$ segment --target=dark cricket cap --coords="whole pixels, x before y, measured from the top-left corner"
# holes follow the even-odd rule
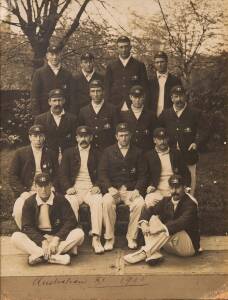
[[[30,127],[29,131],[29,135],[32,135],[45,134],[45,130],[43,126],[39,124],[35,125],[34,125]]]
[[[89,85],[89,88],[99,88],[99,87],[103,88],[103,82],[100,80],[92,80]]]
[[[92,135],[92,131],[90,127],[86,126],[79,126],[76,131],[76,135],[81,135],[79,136],[88,135]]]
[[[64,93],[61,89],[54,89],[50,91],[49,94],[49,99],[54,98],[65,98]]]
[[[154,59],[158,58],[162,58],[166,60],[167,61],[168,61],[168,57],[166,53],[162,51],[159,51],[155,53],[154,58]]]
[[[85,60],[87,61],[90,60],[88,61],[93,60],[94,60],[94,55],[93,54],[89,52],[86,52],[82,54],[81,57],[81,61]]]
[[[130,132],[131,131],[127,123],[119,123],[116,127],[116,133],[120,132],[124,132],[129,131]]]
[[[153,132],[153,137],[155,138],[159,138],[157,139],[161,138],[165,138],[169,137],[167,135],[166,129],[161,127],[160,128],[156,128]]]
[[[144,94],[144,90],[142,86],[140,85],[135,85],[131,87],[130,91],[130,95],[137,96],[145,95]]]
[[[57,45],[50,45],[47,49],[47,54],[48,52],[51,53],[57,53],[61,52],[61,48]]]
[[[181,175],[175,174],[171,176],[168,181],[171,188],[172,187],[178,187],[184,184],[184,181]]]
[[[36,175],[34,181],[35,179],[35,184],[39,185],[40,186],[45,186],[49,184],[51,182],[50,179],[49,175],[46,173],[41,173]]]
[[[185,92],[184,88],[180,85],[175,85],[177,86],[172,87],[171,91],[171,95],[176,94],[176,95],[185,94]]]
[[[127,43],[125,42],[130,43],[130,39],[126,36],[121,36],[117,39],[117,43]]]

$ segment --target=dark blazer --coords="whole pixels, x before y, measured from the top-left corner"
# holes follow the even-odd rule
[[[138,84],[142,85],[144,87],[146,95],[148,91],[148,82],[147,73],[145,65],[141,62],[132,57],[131,58],[125,68],[119,58],[110,63],[107,67],[105,77],[105,99],[109,102],[115,105],[119,108],[121,108],[125,100],[130,108],[130,104],[129,93],[130,89],[133,85]]]
[[[79,125],[86,125],[90,127],[93,131],[94,136],[93,137],[92,145],[102,151],[105,148],[115,143],[115,129],[119,121],[118,112],[115,106],[109,103],[104,102],[104,103],[97,115],[96,114],[91,103],[80,110],[79,117]]]
[[[78,147],[71,147],[73,148],[66,149],[63,154],[63,155],[59,169],[59,176],[60,186],[63,193],[65,193],[67,189],[73,186],[80,169],[81,163],[80,153],[79,152]],[[97,150],[91,147],[89,151],[88,161],[87,164],[90,177],[91,181],[92,181],[93,185],[98,185],[97,180],[97,169],[100,157],[100,152]]]
[[[145,154],[145,158],[147,163],[148,169],[148,185],[151,185],[157,188],[158,184],[159,186],[161,171],[161,162],[158,154],[156,150],[154,149],[150,151],[149,151]],[[190,186],[191,182],[191,178],[190,173],[185,163],[181,154],[178,150],[174,149],[170,149],[169,156],[170,154],[170,160],[173,172],[182,176],[186,185],[186,186]]]
[[[125,185],[129,191],[130,190],[138,189],[142,195],[145,193],[146,179],[146,166],[144,161],[142,158],[142,151],[138,148],[131,145],[125,157],[122,154],[117,144],[115,144],[105,149],[101,158],[98,170],[99,185],[101,186],[103,194],[104,193],[108,192],[108,188],[112,187],[119,188],[123,185]]]
[[[192,241],[196,253],[200,247],[199,223],[198,214],[198,210],[197,205],[186,193],[178,204],[176,209],[174,213],[173,205],[171,201],[171,197],[164,198],[157,204],[153,207],[146,208],[145,206],[140,216],[140,220],[145,220],[149,221],[152,215],[158,215],[162,223],[164,223],[168,230],[170,235],[172,235],[183,230],[187,232]]]
[[[91,81],[95,80],[102,80],[100,81],[104,82],[104,76],[99,73],[95,71],[90,80],[90,81],[87,81],[87,80],[82,72],[76,75],[75,80],[75,84],[76,92],[75,96],[74,101],[71,102],[70,107],[70,112],[77,115],[82,107],[86,106],[87,105],[91,102],[91,99],[89,93],[89,85]]]
[[[17,198],[22,192],[29,191],[31,188],[34,180],[35,172],[35,161],[33,153],[31,146],[26,146],[18,149],[15,153],[9,169],[9,182],[11,187],[14,192]],[[54,186],[57,190],[57,182],[58,162],[55,153],[51,150],[43,147],[42,151],[41,162],[41,168],[42,172],[45,172],[49,174]]]
[[[165,127],[167,131],[168,135],[170,139],[170,146],[177,147],[177,141],[185,161],[189,165],[194,165],[198,160],[198,151],[194,150],[188,151],[189,146],[193,143],[196,143],[198,147],[202,144],[207,140],[208,133],[208,129],[206,127],[207,122],[205,122],[204,117],[201,112],[201,111],[188,105],[187,106],[179,118],[177,116],[173,108],[163,111],[159,117],[159,122],[160,126]]]
[[[70,103],[74,101],[75,95],[75,85],[73,77],[71,73],[67,70],[61,67],[57,75],[57,77],[48,64],[46,64],[35,71],[32,80],[31,94],[32,112],[33,115],[38,115],[45,112],[49,110],[48,97],[48,93],[53,89],[62,89],[64,92],[66,98],[65,109],[69,110]]]
[[[120,116],[121,122],[125,122],[128,123],[132,133],[131,143],[145,151],[146,150],[152,149],[154,147],[153,138],[153,131],[157,126],[157,119],[153,111],[148,111],[148,110],[144,108],[138,120],[137,118],[136,118],[131,108],[127,111],[122,111],[120,112]]]
[[[58,236],[61,240],[65,240],[68,235],[70,231],[76,228],[78,224],[74,213],[69,202],[61,195],[55,194],[53,201],[53,205],[50,205],[49,210],[49,215],[50,221],[53,231],[47,233],[56,236]],[[22,212],[22,232],[24,233],[33,241],[38,245],[41,246],[43,240],[45,240],[44,235],[48,232],[41,231],[38,227],[38,221],[40,208],[37,204],[36,199],[36,194],[30,197],[25,201]]]
[[[66,112],[65,113],[62,117],[60,122],[59,127],[57,126],[53,116],[52,115],[50,111],[47,112],[42,114],[36,117],[35,122],[33,123],[43,125],[45,129],[46,141],[48,147],[57,153],[59,152],[59,148],[60,148],[62,153],[67,148],[74,146],[76,143],[75,135],[76,137],[77,120],[76,116],[70,113]]]
[[[149,81],[149,89],[146,105],[148,109],[152,110],[156,113],[157,112],[157,108],[159,95],[159,84],[157,76],[155,72],[153,79],[152,77]],[[169,72],[168,75],[165,85],[164,94],[164,109],[170,108],[172,105],[171,94],[170,94],[172,87],[178,85],[182,85],[181,80],[177,77],[173,75]]]

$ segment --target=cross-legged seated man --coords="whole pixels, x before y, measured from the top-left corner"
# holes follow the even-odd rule
[[[84,232],[79,228],[77,228],[77,221],[73,211],[68,201],[61,195],[52,192],[52,186],[49,175],[45,173],[41,173],[35,176],[35,185],[36,193],[27,199],[24,204],[22,212],[22,228],[21,232],[15,232],[12,236],[12,240],[16,247],[17,247],[30,255],[28,261],[30,265],[33,265],[42,262],[56,263],[65,265],[70,263],[70,257],[68,253],[77,254],[77,247],[82,244],[84,237]]]
[[[97,170],[100,154],[98,150],[91,146],[91,142],[93,137],[92,130],[87,126],[81,126],[77,128],[76,137],[78,144],[76,147],[72,147],[65,150],[62,159],[59,172],[60,176],[59,177],[60,185],[65,196],[70,203],[77,218],[80,205],[84,202],[89,205],[91,214],[92,235],[93,233],[92,245],[96,254],[104,253],[104,249],[101,244],[100,239],[102,228],[102,195],[99,187],[97,183]]]
[[[145,206],[140,218],[139,225],[144,236],[145,244],[140,250],[134,253],[124,256],[124,260],[130,263],[136,263],[144,260],[148,263],[153,265],[162,259],[162,254],[158,251],[163,247],[167,252],[184,257],[196,255],[200,250],[200,240],[198,220],[198,207],[196,199],[192,196],[185,193],[184,189],[183,178],[179,175],[172,175],[169,180],[169,183],[171,191],[171,196],[163,198],[159,203],[152,207],[148,208]]]
[[[98,174],[99,179],[99,183],[102,189],[103,195],[103,215],[105,230],[105,234],[104,236],[106,241],[104,247],[106,251],[113,249],[114,243],[114,228],[116,220],[116,205],[122,201],[130,208],[130,218],[127,235],[128,246],[131,250],[137,248],[136,240],[138,232],[138,221],[144,205],[144,200],[142,196],[145,190],[146,170],[145,164],[142,158],[142,151],[138,148],[130,144],[131,135],[129,127],[126,123],[121,123],[117,125],[116,134],[117,143],[105,149],[100,162]]]

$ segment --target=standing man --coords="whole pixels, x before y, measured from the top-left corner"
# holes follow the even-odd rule
[[[142,196],[145,192],[146,168],[144,161],[142,158],[142,151],[136,147],[130,144],[131,135],[129,127],[126,123],[117,124],[116,133],[117,144],[111,146],[105,149],[100,162],[98,175],[99,177],[99,182],[103,195],[103,217],[105,229],[104,237],[106,241],[104,246],[104,250],[109,251],[113,249],[114,245],[114,230],[116,219],[116,205],[121,202],[123,202],[130,208],[130,218],[127,235],[128,246],[131,250],[137,248],[138,221],[144,205],[144,200]]]
[[[186,163],[191,174],[191,194],[194,195],[196,184],[196,164],[198,160],[198,149],[199,145],[205,142],[208,134],[204,127],[206,126],[203,120],[203,116],[200,110],[189,106],[185,92],[182,86],[174,86],[171,91],[171,98],[174,106],[169,109],[162,112],[159,118],[159,122],[162,127],[166,128],[168,136],[169,136],[170,146],[174,147],[181,151],[183,157],[185,162]]]
[[[13,243],[21,250],[29,254],[28,262],[31,266],[43,262],[66,265],[70,263],[70,255],[65,253],[77,254],[77,247],[82,244],[84,237],[83,231],[77,227],[78,224],[71,207],[68,201],[62,196],[52,192],[52,185],[49,177],[47,173],[42,173],[35,176],[35,185],[36,193],[27,199],[23,207],[22,220],[22,228],[21,232],[15,232],[12,236]]]
[[[170,177],[175,174],[179,174],[182,176],[183,180],[185,186],[190,187],[191,177],[188,169],[186,164],[183,159],[182,155],[179,150],[169,148],[167,132],[164,128],[156,128],[153,134],[154,138],[153,138],[155,145],[155,149],[149,151],[145,154],[145,158],[147,163],[148,169],[148,181],[147,194],[145,198],[145,202],[148,207],[153,206],[164,197],[170,197],[171,193],[170,187],[168,181]]]
[[[158,118],[164,109],[170,108],[172,105],[171,96],[170,92],[173,86],[181,85],[181,80],[175,76],[171,74],[168,70],[168,55],[164,52],[160,51],[155,54],[154,59],[154,64],[156,72],[155,76],[149,81],[149,97],[146,99],[148,100],[146,104],[147,107],[155,112]]]
[[[166,252],[183,257],[187,257],[195,255],[199,253],[200,249],[199,221],[198,216],[198,204],[195,198],[185,193],[183,180],[180,175],[172,175],[169,180],[171,195],[170,197],[166,197],[153,207],[147,208],[145,207],[140,218],[139,225],[144,236],[145,246],[135,253],[126,255],[123,259],[130,263],[136,263],[144,260],[149,264],[153,265],[161,261],[163,257],[159,250],[163,247]]]
[[[93,233],[92,246],[96,254],[100,254],[104,252],[104,249],[100,242],[100,238],[102,230],[102,196],[97,180],[97,168],[100,156],[98,151],[91,146],[92,137],[93,137],[91,129],[86,126],[81,126],[77,128],[76,137],[78,144],[77,146],[65,150],[60,167],[59,178],[60,176],[60,184],[62,191],[71,204],[76,217],[78,218],[78,213],[79,207],[83,202],[89,205],[91,213],[92,235]]]
[[[77,120],[76,116],[64,110],[65,98],[63,91],[60,89],[54,89],[49,92],[48,103],[50,107],[49,111],[37,116],[35,120],[35,124],[41,124],[45,128],[46,134],[46,142],[49,148],[53,149],[61,162],[61,157],[65,149],[74,146],[76,143],[75,137],[75,133],[77,126]]]
[[[45,139],[45,131],[42,125],[33,125],[29,130],[29,135],[30,145],[18,149],[15,153],[10,166],[9,171],[9,180],[10,186],[14,193],[16,199],[13,210],[13,216],[17,225],[21,230],[21,218],[23,205],[25,200],[30,196],[35,193],[34,176],[42,172],[48,173],[54,185],[55,189],[57,189],[57,182],[58,162],[55,153],[44,145]]]
[[[102,151],[107,147],[115,143],[115,129],[117,125],[119,120],[118,116],[118,112],[115,106],[110,103],[104,102],[104,96],[103,83],[99,80],[94,80],[90,82],[89,92],[90,90],[91,103],[87,105],[80,110],[79,117],[79,125],[85,125],[89,127],[93,130],[93,138],[92,145]]]
[[[127,110],[130,105],[129,96],[129,92],[130,88],[134,85],[139,84],[143,86],[146,94],[147,94],[148,85],[148,81],[146,69],[145,65],[131,56],[131,43],[128,37],[124,36],[120,36],[117,41],[117,49],[119,57],[108,65],[106,70],[105,81],[105,99],[116,106],[121,110]]]
[[[81,71],[76,77],[75,83],[76,87],[75,101],[71,103],[70,111],[75,114],[77,115],[82,107],[83,107],[89,104],[91,100],[90,97],[89,87],[90,83],[94,80],[100,80],[103,84],[104,80],[104,76],[99,73],[95,70],[94,63],[94,57],[91,53],[87,52],[81,55]]]
[[[72,74],[67,70],[62,67],[61,60],[61,49],[53,45],[52,45],[48,47],[46,56],[47,62],[45,65],[35,71],[32,80],[31,94],[32,110],[32,114],[35,116],[45,112],[49,110],[48,100],[48,96],[50,91],[54,89],[60,89],[63,91],[66,101],[65,105],[65,109],[68,110],[71,102],[75,101],[75,91],[74,89],[75,85]]]
[[[153,143],[153,131],[157,126],[157,119],[155,115],[152,111],[147,110],[144,106],[145,95],[143,87],[139,85],[134,85],[130,91],[130,99],[132,104],[128,111],[121,111],[120,116],[121,122],[126,122],[131,129],[132,134],[131,141],[132,144],[146,151],[153,148],[154,144]]]

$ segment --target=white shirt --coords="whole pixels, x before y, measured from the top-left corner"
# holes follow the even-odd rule
[[[58,73],[61,67],[61,64],[57,65],[59,66],[54,66],[50,64],[52,63],[48,62],[48,64],[52,70],[55,75],[57,76]]]
[[[138,119],[139,119],[140,116],[143,110],[143,106],[140,108],[136,108],[132,105],[131,104],[131,108],[137,120]]]
[[[91,181],[88,169],[88,159],[90,148],[90,146],[86,148],[85,149],[79,146],[80,147],[78,147],[81,160],[81,164],[79,172],[76,178],[74,187],[77,192],[81,192],[88,191],[93,187],[93,185]]]
[[[62,116],[65,114],[64,108],[61,113],[58,115],[54,114],[51,110],[51,113],[54,119],[57,126],[58,128],[61,121]]]
[[[167,72],[163,74],[161,74],[157,72],[157,76],[159,85],[159,95],[157,109],[157,117],[159,117],[159,116],[163,110],[164,108],[164,100],[165,88],[165,84],[168,76],[168,72]]]
[[[42,152],[42,148],[37,149],[32,146],[32,149],[35,161],[35,173],[36,175],[42,172],[41,167],[41,162]]]
[[[86,73],[82,68],[82,72],[88,82],[90,81],[95,71],[93,68],[93,71],[90,73]]]
[[[185,103],[185,105],[181,110],[177,110],[173,104],[173,108],[178,118],[179,118],[185,109],[187,105],[187,103]]]
[[[104,100],[102,100],[102,102],[98,104],[97,104],[92,101],[91,103],[94,110],[96,114],[98,114],[104,103]]]
[[[174,207],[174,213],[176,209],[178,204],[180,201],[181,200],[177,201],[173,200],[173,198],[171,198],[171,202],[173,203]]]
[[[126,67],[126,66],[128,63],[131,57],[131,54],[128,58],[124,59],[120,56],[119,57],[120,60],[124,67]]]
[[[168,181],[171,175],[173,175],[173,172],[171,163],[170,159],[169,148],[167,151],[161,152],[163,151],[158,151],[156,150],[160,159],[161,165],[161,170],[160,179],[159,183],[158,188],[162,193],[165,196],[170,196],[170,189]]]
[[[129,146],[125,147],[122,147],[118,142],[118,146],[123,156],[125,157],[129,149]]]
[[[40,210],[38,220],[38,228],[44,231],[48,231],[47,232],[51,231],[51,226],[49,214],[49,206],[54,204],[53,203],[54,195],[55,194],[51,193],[47,201],[45,202],[40,198],[38,194],[36,194],[36,201],[38,206],[40,206]]]
[[[54,195],[52,191],[47,201],[45,202],[40,198],[38,194],[36,194],[36,201],[38,206],[45,204],[52,205],[53,205]]]

